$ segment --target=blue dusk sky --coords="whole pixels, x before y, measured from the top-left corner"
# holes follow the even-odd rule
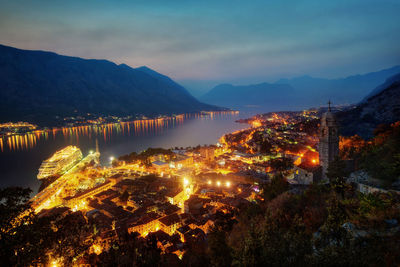
[[[400,64],[400,0],[334,0],[293,1],[281,0],[248,1],[188,0],[132,1],[72,0],[0,0],[0,43],[24,49],[45,50],[72,56],[106,59],[136,67],[145,65],[171,77],[194,91],[205,91],[217,83],[226,82],[241,84],[268,81],[272,82],[280,78],[304,75],[333,78],[374,71]]]

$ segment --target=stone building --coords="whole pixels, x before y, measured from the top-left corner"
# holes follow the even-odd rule
[[[314,183],[318,183],[321,179],[321,166],[318,165],[308,164],[306,162],[294,167],[294,171],[293,180],[298,184],[302,185],[306,185]]]
[[[326,175],[329,164],[338,156],[339,152],[339,143],[338,124],[335,115],[331,112],[330,101],[329,104],[328,111],[322,115],[320,128],[319,139],[319,161],[322,168],[322,179],[324,180],[328,179]]]

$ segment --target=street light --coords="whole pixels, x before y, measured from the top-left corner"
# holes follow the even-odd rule
[[[217,186],[220,186],[221,184],[221,182],[219,181],[217,181]]]
[[[115,159],[112,155],[109,159],[111,162]]]
[[[229,188],[231,184],[228,180],[226,183],[227,188],[228,186]]]

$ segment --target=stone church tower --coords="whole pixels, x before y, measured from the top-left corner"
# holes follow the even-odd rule
[[[327,179],[326,173],[330,162],[332,162],[339,153],[339,145],[338,124],[335,115],[331,111],[331,101],[328,102],[329,107],[327,112],[322,115],[320,128],[319,139],[319,158],[320,164],[322,168],[322,178],[323,180]]]

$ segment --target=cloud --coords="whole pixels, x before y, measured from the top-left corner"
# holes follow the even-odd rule
[[[400,61],[399,41],[400,19],[398,15],[400,4],[395,1],[350,0],[342,1],[212,1],[118,1],[119,5],[106,1],[22,1],[3,1],[0,13],[0,43],[28,49],[50,50],[62,54],[91,58],[102,58],[135,66],[147,65],[178,80],[202,80],[247,81],[251,79],[272,79],[279,76],[295,74],[315,74],[332,77],[344,75],[346,71],[358,72],[396,65]]]

